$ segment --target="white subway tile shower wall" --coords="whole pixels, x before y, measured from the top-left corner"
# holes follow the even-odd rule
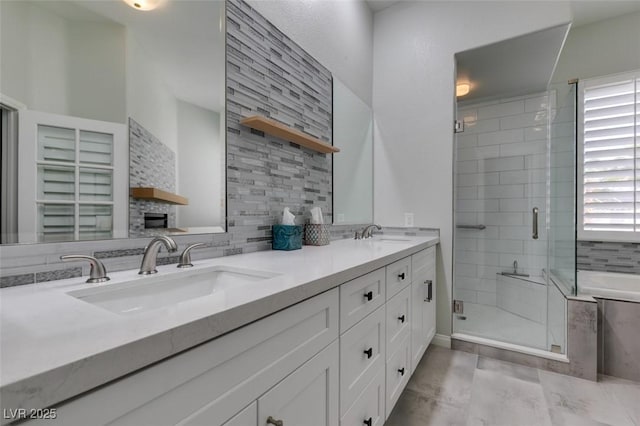
[[[513,270],[513,262],[518,261],[518,272],[540,277],[543,268],[547,268],[545,223],[546,219],[547,114],[548,96],[545,92],[519,97],[458,106],[458,119],[464,119],[465,131],[457,135],[456,166],[456,225],[486,225],[485,230],[456,229],[455,248],[455,298],[469,302],[491,305],[496,305],[497,273]],[[532,240],[532,207],[539,207],[539,240]]]

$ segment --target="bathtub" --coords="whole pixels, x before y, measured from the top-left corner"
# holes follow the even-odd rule
[[[591,296],[601,298],[623,300],[640,302],[640,275],[607,272],[585,271],[578,271],[577,281],[578,283],[578,291],[579,295]]]

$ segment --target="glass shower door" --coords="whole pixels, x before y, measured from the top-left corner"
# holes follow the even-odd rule
[[[553,315],[558,309],[557,305],[550,306],[550,301],[558,302],[558,298],[550,298],[548,282],[549,260],[549,228],[551,159],[550,142],[551,126],[550,114],[557,113],[549,107],[556,104],[553,92],[540,92],[512,98],[462,105],[458,107],[458,120],[465,120],[465,130],[456,137],[454,267],[454,298],[456,302],[453,317],[453,333],[551,351],[551,341],[558,345],[552,350],[563,351],[565,345],[561,337],[551,339],[549,331],[550,317],[554,319],[561,316],[564,327],[564,303],[561,314]]]

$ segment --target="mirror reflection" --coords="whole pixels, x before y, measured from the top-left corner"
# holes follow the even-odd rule
[[[334,224],[360,224],[373,222],[373,124],[371,108],[341,82],[334,77],[333,82],[333,137],[334,145],[341,149],[340,155],[334,156],[333,168],[334,218]]]
[[[51,1],[3,0],[0,4],[0,106],[2,113],[2,181],[0,223],[3,244],[107,239],[169,234],[225,232],[225,98],[224,1],[159,2],[152,10],[138,10],[123,1]]]

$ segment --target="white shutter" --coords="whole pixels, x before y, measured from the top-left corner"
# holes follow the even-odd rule
[[[18,221],[19,242],[47,242],[120,238],[127,236],[128,176],[128,145],[126,141],[126,126],[122,124],[97,121],[25,110],[19,113],[20,130],[19,169],[20,176],[18,201],[20,214]]]
[[[581,238],[594,238],[606,240],[637,240],[640,229],[640,174],[638,170],[640,154],[638,134],[640,110],[640,73],[628,73],[623,75],[587,80],[581,83],[580,123],[580,155],[582,199],[580,207],[581,219],[580,230]]]

